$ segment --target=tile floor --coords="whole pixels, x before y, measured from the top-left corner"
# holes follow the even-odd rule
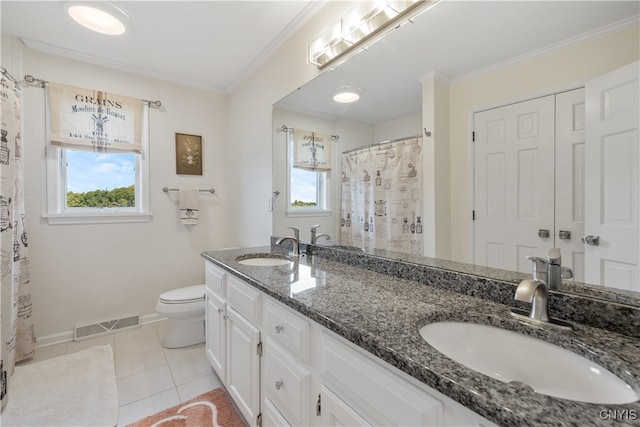
[[[36,349],[35,357],[29,363],[63,355],[88,348],[95,345],[109,344],[113,347],[119,404],[118,426],[122,426],[181,403],[208,391],[221,386],[221,382],[211,367],[205,355],[204,344],[178,349],[165,349],[161,344],[166,332],[166,320],[144,325],[139,328],[83,341],[64,343]]]

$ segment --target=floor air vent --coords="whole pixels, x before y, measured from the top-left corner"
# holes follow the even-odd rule
[[[110,320],[92,324],[82,325],[76,325],[74,328],[74,341],[79,341],[113,333],[117,331],[134,328],[140,326],[140,315],[134,315],[118,319]]]

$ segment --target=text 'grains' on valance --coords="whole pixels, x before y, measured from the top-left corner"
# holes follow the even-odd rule
[[[141,135],[143,100],[107,92],[70,86],[62,84],[50,82],[48,86],[51,131],[50,135],[51,145],[67,148],[100,152],[142,152]]]
[[[314,170],[331,171],[331,154],[332,136],[327,134],[302,130],[294,129],[293,133],[294,143],[294,167]]]

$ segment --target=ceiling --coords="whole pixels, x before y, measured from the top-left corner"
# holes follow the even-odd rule
[[[122,36],[105,36],[85,29],[71,20],[63,7],[64,1],[19,1],[1,0],[1,34],[22,39],[30,48],[87,62],[218,92],[229,92],[322,7],[327,0],[231,1],[129,1],[110,2],[124,8],[131,18],[130,30]],[[331,92],[336,84],[348,84],[366,69],[371,81],[363,83],[364,96],[388,99],[386,94],[370,89],[390,81],[400,82],[405,93],[415,92],[419,76],[436,70],[449,78],[455,78],[489,66],[638,14],[639,1],[499,1],[495,2],[443,0],[416,19],[414,24],[406,25],[330,73],[337,79],[322,89]],[[377,99],[370,99],[371,109]]]
[[[77,24],[67,15],[63,1],[15,1],[1,0],[0,5],[2,35],[20,38],[33,49],[182,84],[219,92],[228,92],[255,68],[320,7],[323,1],[311,0],[249,1],[129,1],[109,2],[123,8],[131,18],[130,30],[121,36],[108,36],[92,32]]]
[[[331,71],[327,71],[277,103],[279,107],[328,118],[342,117],[370,124],[375,124],[422,111],[422,89],[420,78],[434,73],[455,82],[495,67],[566,47],[606,33],[639,24],[640,1],[468,1],[442,0],[412,21],[401,27]],[[333,103],[332,96],[340,86],[356,86],[363,92],[360,101],[352,104]],[[635,48],[640,50],[640,40]]]

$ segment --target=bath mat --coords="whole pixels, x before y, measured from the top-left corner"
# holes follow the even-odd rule
[[[0,417],[0,423],[3,427],[14,426],[113,426],[117,425],[118,409],[117,388],[113,355],[111,345],[101,345],[77,352],[29,364],[16,366],[15,371],[9,382],[9,400]]]
[[[127,427],[235,427],[246,427],[246,424],[223,388],[218,388],[203,394],[190,400],[128,425]]]

